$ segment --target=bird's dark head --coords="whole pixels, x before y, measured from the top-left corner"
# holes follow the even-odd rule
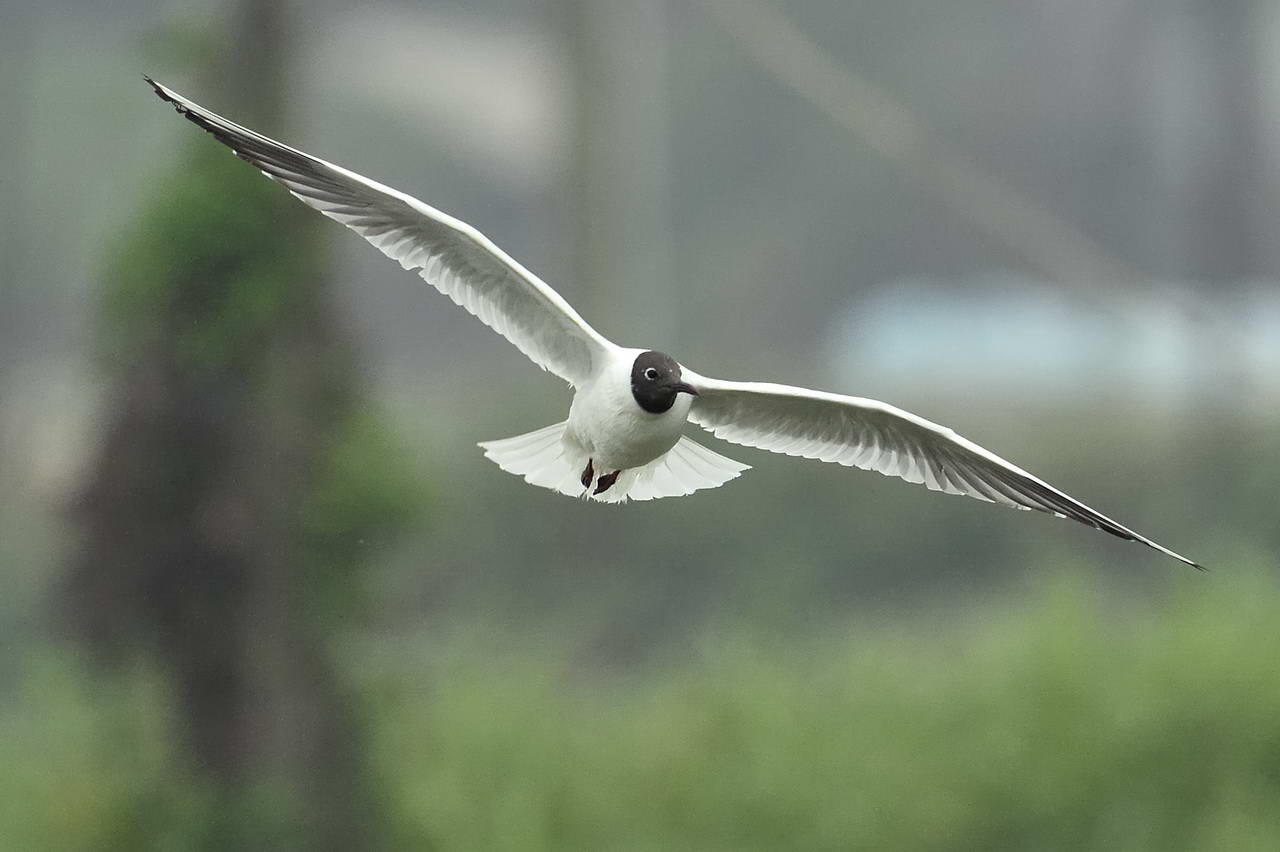
[[[631,373],[631,388],[633,396],[639,406],[647,412],[655,414],[664,413],[670,409],[679,393],[698,394],[696,389],[681,380],[681,367],[672,357],[660,352],[648,351],[639,355],[634,362]]]

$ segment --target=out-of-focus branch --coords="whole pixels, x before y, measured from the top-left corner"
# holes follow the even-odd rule
[[[899,164],[928,191],[1028,265],[1053,280],[1083,288],[1140,284],[1148,277],[1114,256],[1075,226],[1036,203],[947,146],[912,110],[876,85],[845,67],[800,31],[780,12],[762,0],[701,0],[705,11],[765,69],[843,128],[848,129],[883,156]]]

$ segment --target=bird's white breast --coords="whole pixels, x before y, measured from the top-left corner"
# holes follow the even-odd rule
[[[591,458],[598,471],[624,470],[647,464],[670,450],[680,438],[691,404],[691,396],[679,393],[669,411],[657,414],[644,411],[633,397],[631,387],[631,368],[636,357],[645,350],[622,349],[617,351],[592,380],[579,389],[572,403],[565,440],[576,442]]]

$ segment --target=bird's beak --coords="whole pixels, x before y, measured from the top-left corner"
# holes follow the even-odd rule
[[[695,388],[687,383],[683,382],[678,382],[671,386],[676,393],[686,393],[692,396],[698,396],[699,394]]]

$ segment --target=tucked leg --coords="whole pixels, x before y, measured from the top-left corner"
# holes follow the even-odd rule
[[[587,465],[582,473],[580,481],[584,488],[589,488],[594,477],[594,473],[592,460],[589,458]]]
[[[597,487],[593,493],[597,495],[602,493],[614,485],[622,470],[616,470],[609,474],[601,475],[597,481]]]

